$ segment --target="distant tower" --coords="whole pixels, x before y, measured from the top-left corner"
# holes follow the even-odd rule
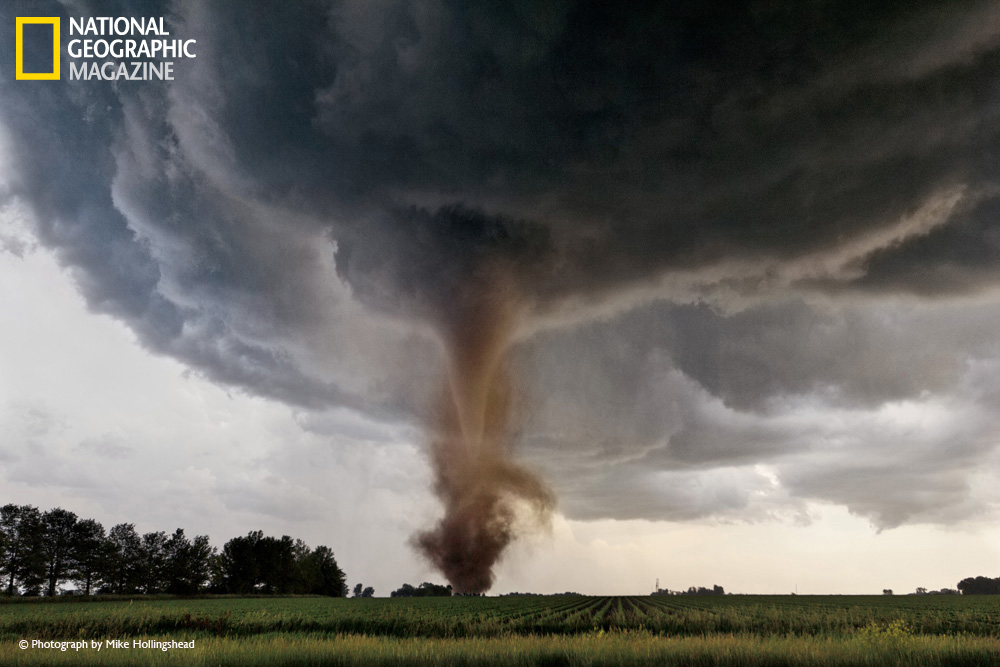
[[[659,586],[659,580],[658,578],[656,579],[655,592],[658,592],[660,587]]]

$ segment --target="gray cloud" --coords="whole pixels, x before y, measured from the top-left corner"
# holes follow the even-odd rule
[[[166,14],[175,33],[199,40],[198,59],[178,63],[175,83],[116,85],[88,82],[15,86],[8,68],[0,73],[0,120],[7,132],[5,198],[29,207],[39,242],[56,250],[92,308],[124,321],[150,350],[175,357],[211,380],[312,410],[343,406],[392,422],[419,419],[439,380],[440,347],[434,335],[491,263],[503,263],[529,312],[516,358],[525,395],[520,449],[553,477],[571,515],[678,518],[757,513],[763,496],[799,511],[804,498],[840,503],[886,527],[910,520],[953,521],[975,510],[965,479],[993,451],[996,424],[982,409],[996,390],[970,390],[972,368],[999,356],[993,339],[998,258],[996,151],[1000,39],[994,2],[882,3],[872,6],[714,3],[686,9],[654,4],[386,2],[214,3],[180,1],[142,8],[145,14]],[[934,405],[971,416],[971,428],[952,421],[913,452],[902,426],[880,430],[877,416],[896,405]],[[129,7],[94,1],[49,13],[128,14]],[[43,13],[38,3],[17,3],[0,21],[8,35],[14,15]],[[308,430],[354,428],[309,417]],[[2,248],[18,254],[24,242],[2,236]],[[773,467],[777,488],[755,465]]]
[[[128,444],[122,436],[110,433],[98,437],[85,439],[76,448],[85,454],[95,455],[106,460],[112,460],[129,458],[135,455],[136,451],[134,447]]]
[[[884,529],[909,521],[951,522],[984,511],[987,506],[971,490],[969,479],[990,466],[997,449],[997,384],[990,372],[999,359],[991,322],[996,321],[996,307],[975,303],[935,304],[881,300],[848,305],[787,300],[728,314],[702,306],[664,304],[640,309],[622,318],[539,335],[522,348],[518,361],[530,381],[522,390],[526,421],[521,452],[554,479],[572,515],[642,518],[741,513],[746,519],[775,513],[772,503],[794,509],[805,500],[840,503]],[[708,494],[726,469],[741,482],[745,494]],[[689,497],[677,489],[695,489]],[[769,492],[755,497],[755,487]],[[777,487],[767,486],[773,473]]]

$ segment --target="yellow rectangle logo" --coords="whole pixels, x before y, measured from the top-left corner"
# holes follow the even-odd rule
[[[60,43],[60,17],[16,17],[16,80],[60,80]],[[51,73],[24,73],[23,68],[23,28],[24,24],[51,24],[53,28],[53,66]]]

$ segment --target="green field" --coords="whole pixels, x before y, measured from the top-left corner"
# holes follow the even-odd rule
[[[0,603],[0,664],[96,664],[297,665],[301,664],[634,665],[1000,665],[1000,598],[992,596],[841,597],[837,596],[554,597],[359,599],[301,598],[241,598],[98,600],[13,600]],[[132,648],[132,640],[194,641],[194,648]],[[65,649],[30,647],[31,642],[84,642]],[[111,639],[125,640],[129,647],[115,649],[106,643]],[[18,648],[21,640],[29,642],[29,649]]]

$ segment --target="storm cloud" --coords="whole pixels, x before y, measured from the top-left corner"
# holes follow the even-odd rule
[[[800,512],[806,499],[838,503],[885,529],[911,521],[954,523],[983,510],[968,479],[997,450],[998,322],[1000,174],[1000,8],[993,2],[772,3],[380,2],[213,3],[180,1],[142,6],[143,15],[165,15],[172,32],[198,42],[197,58],[177,63],[173,82],[15,82],[9,65],[0,72],[4,202],[28,209],[38,241],[56,251],[93,310],[121,319],[154,352],[172,356],[213,381],[311,410],[345,406],[379,419],[419,421],[437,398],[443,343],[484,267],[502,266],[522,313],[511,353],[522,420],[516,447],[551,480],[565,512],[578,518],[755,519]],[[3,13],[0,33],[12,34],[14,15],[130,15],[133,5],[79,1],[55,4],[21,2]],[[23,252],[23,242],[0,237],[7,252]]]

